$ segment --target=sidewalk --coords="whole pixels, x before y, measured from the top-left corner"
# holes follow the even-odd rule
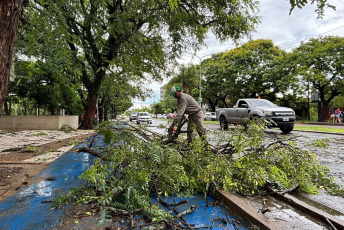
[[[59,195],[73,187],[79,186],[83,183],[79,177],[92,163],[94,157],[86,153],[75,154],[74,152],[68,151],[53,162],[43,171],[31,179],[39,182],[22,189],[12,196],[0,203],[0,222],[1,224],[0,229],[48,229],[60,222],[59,217],[63,215],[63,210],[50,211],[51,201]],[[75,147],[79,148],[88,144],[86,140],[85,142]],[[99,146],[103,144],[98,140],[94,143]]]

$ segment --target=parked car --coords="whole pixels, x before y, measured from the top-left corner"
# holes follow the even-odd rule
[[[161,114],[157,114],[157,118],[159,119],[163,119],[165,117]]]
[[[129,119],[130,121],[137,120],[137,117],[138,113],[136,112],[131,112],[129,116]]]
[[[247,125],[250,120],[258,118],[265,118],[272,121],[271,127],[278,127],[284,133],[288,133],[292,131],[296,120],[295,113],[293,109],[285,107],[281,107],[265,99],[248,98],[246,99],[239,99],[236,104],[233,108],[218,108],[216,111],[216,117],[219,122],[222,129],[227,129],[229,124]]]
[[[175,114],[173,113],[169,113],[167,116],[168,119],[172,119],[175,118]]]
[[[135,123],[139,124],[143,122],[146,122],[148,124],[152,124],[152,119],[151,115],[147,112],[139,112],[137,118],[137,122]]]
[[[215,121],[216,119],[216,113],[214,112],[206,112],[204,118],[204,120],[209,121]]]

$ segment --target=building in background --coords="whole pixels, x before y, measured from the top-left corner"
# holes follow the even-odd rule
[[[164,100],[164,90],[165,92],[164,88],[165,87],[160,87],[160,101]]]

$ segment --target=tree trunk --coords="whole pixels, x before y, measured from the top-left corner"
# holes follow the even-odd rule
[[[104,112],[103,108],[103,105],[99,106],[98,110],[99,118],[98,116],[99,122],[100,125],[103,121],[104,117],[103,110]]]
[[[50,115],[55,115],[55,110],[53,106],[51,104],[50,109]]]
[[[323,121],[321,115],[322,105],[321,107],[321,102],[319,99],[318,104],[318,122],[322,122]]]
[[[99,96],[95,93],[91,94],[91,91],[88,97],[88,101],[87,105],[85,109],[84,115],[84,119],[80,128],[83,129],[93,129],[93,122],[95,117],[96,109],[97,97]]]
[[[109,119],[108,118],[108,114],[109,110],[107,105],[105,105],[104,108],[104,121],[108,121]]]
[[[323,122],[325,121],[325,117],[327,113],[327,109],[330,101],[326,100],[322,101],[320,101],[321,105],[319,116],[319,117],[318,121]]]
[[[115,115],[116,107],[115,103],[114,103],[111,109],[111,119],[115,119]]]
[[[104,109],[103,111],[104,102],[104,98],[99,98],[98,101],[98,121],[100,125],[103,121],[104,116],[103,113]]]
[[[110,100],[105,100],[104,103],[104,121],[108,121],[109,119],[109,115],[110,105],[111,107],[110,103]]]
[[[4,112],[7,116],[8,114],[8,103],[6,99],[4,102],[3,110],[4,108]]]
[[[13,53],[19,22],[21,16],[23,4],[23,0],[1,0],[0,3],[0,115],[1,117],[1,112],[6,96],[10,75],[10,70]]]

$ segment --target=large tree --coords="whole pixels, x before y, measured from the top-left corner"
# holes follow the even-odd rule
[[[261,97],[275,101],[278,94],[287,94],[289,88],[295,85],[295,78],[291,77],[289,68],[285,65],[286,53],[274,45],[271,40],[267,40],[259,39],[260,40],[251,41],[237,48],[231,50],[222,54],[219,54],[210,59],[203,62],[207,69],[206,74],[205,91],[204,95],[212,108],[213,110],[217,104],[221,102],[221,106],[229,106],[236,102],[236,99],[250,97]]]
[[[222,53],[214,55],[210,58],[205,60],[201,63],[205,80],[203,84],[202,94],[204,99],[204,102],[208,104],[211,110],[211,111],[215,111],[216,107],[229,107],[228,103],[232,103],[226,99],[232,95],[233,95],[232,91],[231,85],[232,84],[227,84],[228,77],[227,68],[222,57]]]
[[[134,86],[127,81],[131,77],[124,74],[113,73],[108,75],[107,75],[101,87],[100,94],[98,102],[99,122],[106,121],[109,119],[108,116],[110,113],[111,118],[116,118],[117,114],[123,113],[132,106],[132,99],[136,97],[140,97],[145,95],[141,95],[141,91],[138,86]]]
[[[145,82],[148,73],[152,78],[159,78],[160,72],[164,70],[166,61],[179,55],[183,49],[192,47],[196,48],[203,42],[207,32],[211,30],[221,41],[229,38],[238,39],[250,32],[259,20],[252,10],[256,8],[257,1],[234,1],[224,0],[220,1],[210,0],[198,2],[186,1],[147,0],[143,1],[136,0],[126,1],[105,1],[101,0],[85,1],[57,1],[47,0],[34,2],[25,10],[24,19],[27,23],[23,28],[27,29],[22,34],[26,42],[25,50],[27,55],[32,55],[39,59],[59,61],[64,66],[57,66],[64,69],[72,66],[80,71],[72,74],[79,74],[82,83],[87,90],[87,104],[85,110],[83,128],[92,128],[92,123],[101,85],[109,71],[124,71],[138,77],[134,80]],[[65,55],[61,56],[61,50],[65,50]],[[43,49],[45,56],[40,56]]]
[[[199,66],[190,64],[191,65],[184,65],[180,66],[177,74],[171,78],[171,80],[166,84],[165,89],[165,97],[169,95],[171,87],[176,85],[180,87],[182,91],[188,94],[196,96],[198,92],[194,91],[199,87],[200,83],[200,74],[201,74]]]
[[[303,76],[303,80],[307,85],[308,81],[318,94],[319,95],[318,112],[318,121],[324,121],[326,110],[334,97],[344,94],[344,38],[340,37],[327,36],[322,38],[312,39],[308,42],[302,44],[293,51],[294,59],[298,68],[294,74]]]
[[[9,93],[15,95],[21,99],[27,99],[34,102],[36,108],[43,108],[49,111],[51,115],[58,114],[60,109],[64,109],[67,114],[79,114],[82,110],[81,101],[76,90],[81,87],[75,84],[75,80],[61,71],[57,72],[50,71],[54,68],[51,68],[40,61],[33,62],[27,61],[15,61],[16,68],[15,69],[14,83],[12,87],[9,87]]]

